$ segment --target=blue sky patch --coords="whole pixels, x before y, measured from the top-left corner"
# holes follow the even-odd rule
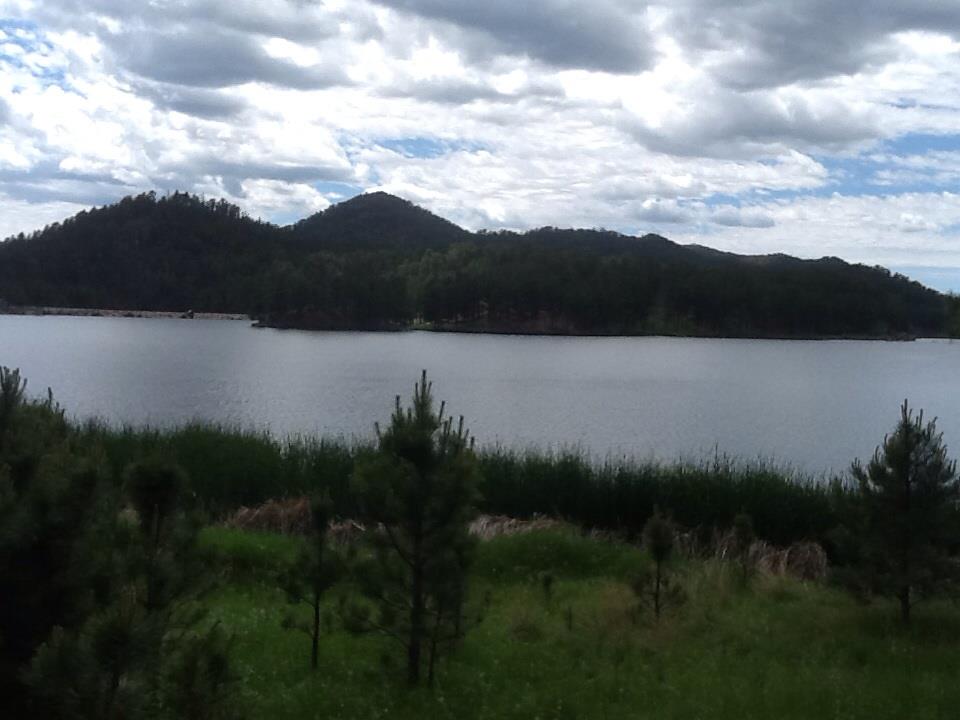
[[[35,64],[25,62],[24,57],[31,55],[46,55],[53,51],[53,46],[43,38],[35,23],[4,18],[0,18],[0,31],[3,31],[3,38],[0,42],[0,66],[9,65],[26,71],[46,84],[54,84],[66,89],[67,85],[64,71],[59,68],[39,67]],[[3,47],[7,45],[11,45],[23,50],[23,54],[13,52]]]
[[[944,151],[960,151],[960,134],[942,134],[908,133],[891,140],[885,141],[882,145],[882,151],[898,155],[921,155],[929,152]]]
[[[703,201],[707,206],[728,205],[740,207],[746,202],[761,202],[771,200],[792,200],[805,197],[826,197],[836,194],[849,197],[866,196],[885,196],[912,193],[939,192],[945,190],[960,191],[960,184],[949,183],[937,177],[934,170],[919,168],[906,168],[895,163],[880,161],[882,156],[910,157],[939,152],[960,152],[960,134],[946,134],[942,135],[911,133],[881,143],[855,156],[831,155],[818,155],[812,157],[827,169],[829,177],[820,187],[797,189],[768,189],[756,187],[739,195],[718,193],[704,197]],[[880,172],[902,170],[909,171],[909,176],[883,178]]]
[[[464,140],[447,140],[423,136],[406,137],[375,140],[376,144],[384,148],[391,150],[409,158],[415,158],[426,159],[439,157],[452,152],[463,151],[475,152],[486,148],[482,144]]]
[[[360,194],[365,190],[361,186],[348,183],[329,181],[314,183],[313,187],[317,190],[333,203],[339,202]]]
[[[889,269],[894,272],[898,272],[926,286],[942,292],[949,292],[960,293],[960,268],[954,267],[903,266],[890,265]]]

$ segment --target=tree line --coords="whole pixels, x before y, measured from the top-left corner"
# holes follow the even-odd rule
[[[659,236],[630,237],[607,231],[545,228],[528,232],[469,232],[405,201],[382,193],[359,196],[288,227],[279,227],[246,217],[235,205],[181,193],[164,196],[148,193],[83,213],[27,236],[19,235],[0,244],[0,303],[61,307],[247,313],[270,325],[326,329],[394,329],[421,327],[483,331],[586,334],[655,334],[768,337],[895,337],[958,334],[956,301],[882,268],[851,265],[835,258],[807,261],[780,255],[749,257],[675,244]]]

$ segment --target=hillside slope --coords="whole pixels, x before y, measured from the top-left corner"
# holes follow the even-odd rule
[[[0,243],[0,298],[12,304],[124,309],[221,311],[238,307],[238,300],[249,292],[263,267],[286,254],[285,238],[275,227],[246,218],[237,207],[222,201],[206,201],[180,192],[161,199],[150,193],[122,199],[117,204],[81,213],[27,237],[19,236]]]

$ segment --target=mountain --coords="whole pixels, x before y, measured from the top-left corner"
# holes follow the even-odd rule
[[[375,192],[361,195],[332,206],[292,225],[293,240],[303,248],[310,250],[331,250],[438,248],[469,239],[469,233],[451,222],[407,201],[384,192]]]
[[[249,313],[267,325],[329,329],[398,329],[412,326],[456,331],[579,334],[655,334],[759,337],[903,337],[946,334],[948,327],[960,327],[960,313],[956,301],[882,268],[851,265],[839,259],[802,260],[784,255],[741,256],[696,245],[680,245],[656,234],[633,237],[602,230],[542,228],[524,233],[505,231],[472,233],[411,203],[385,193],[363,194],[285,228],[253,220],[230,203],[178,193],[162,197],[150,192],[82,213],[27,236],[20,235],[0,243],[0,304],[95,308]]]

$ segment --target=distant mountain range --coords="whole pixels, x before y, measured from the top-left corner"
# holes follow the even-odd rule
[[[398,197],[380,192],[360,195],[284,228],[251,219],[230,203],[178,193],[162,197],[150,192],[82,213],[26,236],[22,234],[0,243],[0,304],[138,310],[247,313],[266,325],[320,329],[400,329],[414,327],[442,330],[558,334],[655,334],[750,337],[902,337],[947,335],[959,314],[954,300],[883,268],[849,264],[836,258],[803,260],[783,255],[741,256],[696,245],[679,245],[655,234],[633,237],[607,231],[546,228],[519,233],[505,231],[472,233]]]

